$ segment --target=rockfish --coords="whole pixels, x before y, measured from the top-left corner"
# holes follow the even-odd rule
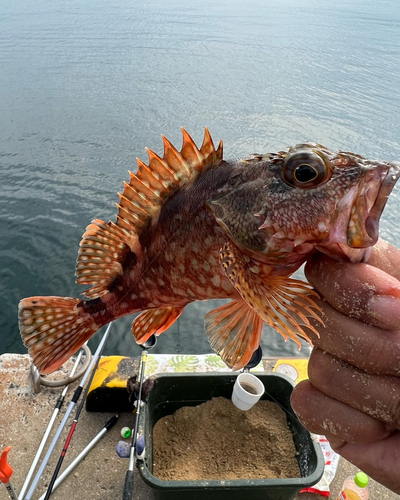
[[[163,158],[148,149],[148,165],[138,159],[138,173],[130,173],[130,179],[119,196],[117,220],[105,222],[97,218],[88,226],[80,244],[76,268],[77,283],[92,285],[84,294],[89,300],[39,296],[22,299],[19,305],[19,322],[22,339],[40,372],[46,374],[53,372],[74,353],[102,326],[124,315],[141,312],[132,322],[132,331],[137,343],[142,344],[153,334],[159,335],[170,327],[181,315],[186,305],[196,300],[228,298],[232,301],[206,314],[205,328],[210,344],[229,367],[240,369],[246,365],[259,345],[263,322],[273,327],[286,338],[290,337],[300,345],[299,336],[310,341],[304,326],[316,333],[308,318],[319,319],[318,308],[311,296],[316,294],[308,284],[289,277],[315,252],[320,251],[333,257],[358,262],[366,260],[378,238],[379,219],[387,199],[399,176],[400,164],[372,161],[350,152],[333,152],[318,144],[306,143],[272,154],[255,154],[243,159],[227,161],[223,160],[222,141],[216,149],[207,128],[202,146],[198,147],[183,128],[183,146],[179,152],[165,137]]]

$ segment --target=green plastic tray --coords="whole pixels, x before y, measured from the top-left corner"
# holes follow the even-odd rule
[[[276,401],[289,413],[287,417],[288,425],[292,432],[301,474],[301,478],[269,479],[166,481],[156,478],[152,473],[152,429],[159,419],[174,412],[183,406],[196,406],[215,397],[225,397],[230,399],[234,382],[237,374],[230,373],[220,373],[160,374],[155,376],[156,382],[145,406],[140,415],[139,428],[144,433],[146,442],[146,458],[137,464],[143,480],[153,489],[157,499],[164,500],[212,500],[216,499],[239,500],[249,499],[254,500],[290,500],[302,489],[316,484],[322,476],[324,469],[324,460],[319,445],[314,443],[309,432],[302,426],[291,408],[290,398],[294,385],[287,377],[273,373],[257,374],[267,390],[261,399]]]

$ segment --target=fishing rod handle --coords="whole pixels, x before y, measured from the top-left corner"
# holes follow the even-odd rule
[[[123,493],[123,499],[121,500],[132,500],[134,484],[134,471],[132,470],[128,470],[125,477],[125,481]]]
[[[16,492],[13,487],[11,483],[9,482],[4,484],[6,485],[5,486],[11,499],[12,500],[18,500],[18,498]]]

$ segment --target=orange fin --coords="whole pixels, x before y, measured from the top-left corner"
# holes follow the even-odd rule
[[[34,363],[42,374],[49,374],[56,370],[76,352],[99,328],[95,323],[91,315],[82,308],[76,306],[83,301],[78,299],[55,297],[51,296],[47,297],[38,296],[21,300],[19,304],[19,326],[23,342],[32,358]]]
[[[140,246],[136,235],[130,235],[125,229],[118,227],[115,223],[111,222],[106,223],[100,219],[96,219],[87,227],[80,244],[76,267],[77,284],[91,284],[92,288],[82,293],[92,299],[97,298],[107,293],[109,284],[114,281],[117,276],[122,275],[122,264],[130,252],[135,253],[135,259],[137,259],[136,254],[140,253]]]
[[[256,312],[252,309],[243,300],[232,300],[232,301],[208,313],[205,317],[205,327],[210,344],[215,351],[219,354],[224,362],[231,368],[239,370],[248,364],[254,352],[258,347],[260,343],[263,322]]]
[[[106,294],[110,285],[122,272],[123,263],[129,252],[133,253],[134,262],[140,262],[141,251],[139,236],[143,230],[157,219],[163,204],[176,190],[193,181],[199,176],[200,172],[219,164],[223,155],[222,140],[216,150],[207,127],[202,147],[198,148],[188,133],[182,128],[183,144],[180,152],[163,136],[164,154],[162,158],[148,148],[149,162],[148,166],[138,158],[138,169],[136,174],[130,172],[130,183],[124,183],[124,191],[119,196],[117,223],[105,222],[97,219],[88,226],[81,242],[76,267],[77,282],[81,284],[91,284],[92,288],[83,293],[88,297],[96,298]]]
[[[159,335],[168,329],[179,317],[182,314],[184,307],[171,307],[148,310],[141,313],[135,318],[132,324],[132,332],[138,344],[142,344],[147,341],[150,336],[154,334]]]
[[[138,168],[136,175],[130,172],[130,183],[124,183],[125,188],[123,194],[119,193],[120,201],[117,205],[119,209],[117,216],[117,225],[125,229],[130,233],[139,234],[142,228],[158,215],[165,200],[178,189],[197,178],[200,172],[219,163],[223,159],[222,140],[216,150],[207,127],[202,145],[199,150],[190,135],[182,127],[183,141],[180,153],[163,135],[164,153],[162,158],[148,148],[149,165],[137,158]]]
[[[289,337],[295,341],[300,348],[299,336],[313,344],[301,325],[305,326],[319,336],[318,332],[311,324],[308,317],[312,317],[323,324],[321,318],[313,309],[322,312],[309,295],[319,296],[308,283],[282,276],[265,276],[252,266],[253,261],[246,255],[242,254],[236,246],[229,242],[220,251],[220,262],[227,277],[243,298],[256,312],[266,324],[276,329],[285,339]]]

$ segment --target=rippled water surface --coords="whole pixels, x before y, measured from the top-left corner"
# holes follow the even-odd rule
[[[74,283],[74,269],[79,241],[87,224],[94,218],[112,218],[122,181],[128,179],[127,171],[136,169],[136,155],[146,160],[145,145],[161,153],[161,133],[179,145],[181,124],[200,142],[206,124],[216,139],[223,139],[226,158],[276,150],[308,140],[322,143],[333,149],[350,150],[375,159],[400,160],[400,8],[397,0],[370,1],[292,0],[169,1],[93,0],[30,0],[0,3],[0,277],[0,352],[25,352],[17,329],[17,304],[21,298],[32,295],[77,296],[83,289]],[[172,330],[159,338],[157,352],[209,352],[203,326],[204,314],[216,305],[202,302],[190,305]],[[108,353],[135,354],[139,352],[130,334],[130,317],[117,321],[107,347]],[[400,245],[398,186],[385,210],[381,226],[382,236]],[[264,355],[296,354],[295,343],[285,344],[277,334],[263,334]]]

